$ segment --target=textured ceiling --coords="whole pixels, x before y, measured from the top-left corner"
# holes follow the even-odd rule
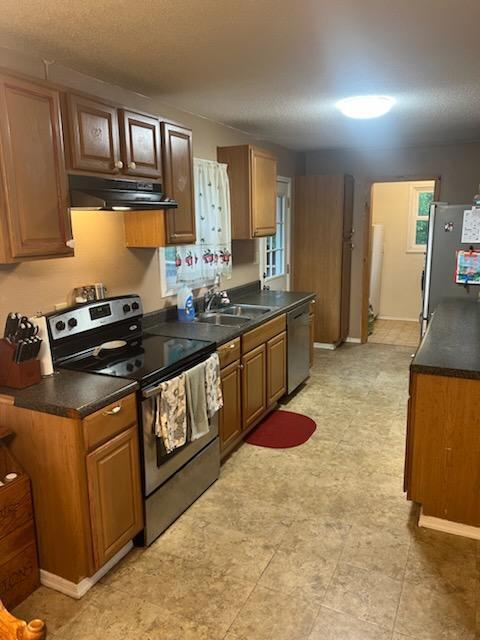
[[[172,105],[299,150],[364,145],[398,145],[480,140],[480,0],[313,0],[135,0],[2,0],[0,14],[0,44],[36,53],[99,78],[162,99]],[[348,121],[333,106],[340,97],[361,93],[388,93],[398,100],[390,115],[376,121]]]

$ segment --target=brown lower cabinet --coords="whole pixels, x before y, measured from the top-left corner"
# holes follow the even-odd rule
[[[247,428],[252,424],[266,411],[267,405],[266,380],[266,344],[261,345],[250,351],[242,357],[242,403],[243,429]]]
[[[11,443],[11,451],[31,478],[38,544],[40,568],[76,584],[84,578],[91,576],[143,528],[143,512],[140,479],[138,432],[136,421],[136,396],[132,394],[113,403],[82,419],[78,417],[65,417],[24,409],[0,402],[0,423],[16,434]]]
[[[218,352],[220,360],[224,405],[220,413],[219,431],[221,450],[224,456],[274,407],[279,398],[285,394],[287,386],[287,373],[286,360],[287,354],[286,315],[281,315],[258,326],[234,340],[219,347]]]
[[[480,401],[480,380],[429,374],[411,373],[408,417],[405,470],[405,487],[408,499],[422,504],[423,514],[476,527],[480,527],[480,504],[478,497],[480,482],[480,432],[478,428],[478,408]]]
[[[266,345],[267,367],[267,405],[270,406],[273,404],[285,394],[287,389],[287,369],[286,365],[287,347],[287,338],[286,331],[268,341]]]
[[[139,532],[143,523],[139,466],[138,433],[137,426],[134,425],[95,450],[87,456],[87,469],[95,566],[97,570],[102,566]]]
[[[221,377],[224,406],[220,413],[219,422],[219,429],[221,450],[225,449],[241,435],[242,429],[241,387],[241,364],[239,359],[221,370]]]

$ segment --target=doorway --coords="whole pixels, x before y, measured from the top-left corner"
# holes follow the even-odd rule
[[[419,320],[422,298],[422,279],[427,241],[430,205],[438,196],[437,178],[424,179],[410,179],[372,181],[367,208],[368,220],[368,289],[364,287],[364,307],[367,311],[365,341],[384,344],[418,347],[420,332]]]
[[[274,290],[290,290],[290,267],[291,207],[291,178],[277,176],[276,212],[276,231],[275,235],[260,239],[259,245],[260,259],[260,278],[262,287]]]

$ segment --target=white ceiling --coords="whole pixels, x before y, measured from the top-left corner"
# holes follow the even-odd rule
[[[0,11],[0,44],[41,54],[73,68],[136,91],[161,97],[165,102],[298,150],[365,145],[388,146],[480,140],[480,0],[161,0],[2,0]],[[387,93],[398,99],[392,113],[376,121],[348,121],[334,108],[335,101],[350,94]]]

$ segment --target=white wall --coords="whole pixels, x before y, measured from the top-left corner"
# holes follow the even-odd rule
[[[480,142],[462,143],[462,144],[390,149],[344,149],[306,152],[306,174],[350,173],[355,179],[354,210],[354,247],[352,257],[352,280],[350,318],[350,336],[359,338],[361,334],[362,277],[363,269],[363,225],[368,184],[372,181],[389,179],[393,181],[400,178],[423,179],[441,175],[440,199],[452,203],[469,203],[477,191],[480,178]]]
[[[421,288],[420,284],[424,261],[424,253],[414,253],[407,251],[408,246],[409,212],[411,187],[419,183],[407,181],[403,182],[374,183],[372,190],[372,224],[382,224],[384,228],[384,253],[382,267],[379,316],[388,318],[418,320],[421,304]]]

